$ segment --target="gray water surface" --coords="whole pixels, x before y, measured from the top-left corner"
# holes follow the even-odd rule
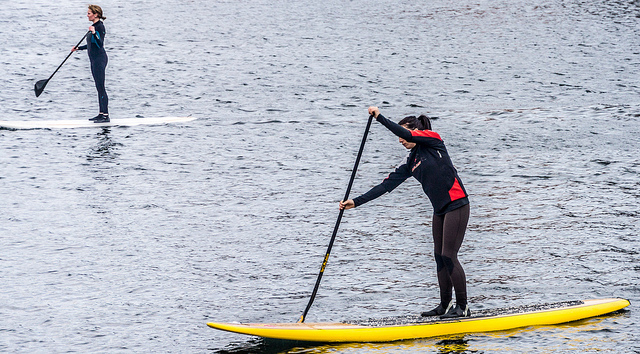
[[[102,2],[106,17],[107,81],[111,116],[123,118],[191,115],[199,119],[185,124],[103,129],[0,131],[0,352],[283,352],[287,353],[492,352],[639,352],[640,248],[640,157],[637,141],[640,131],[640,4],[636,1],[376,1],[136,1],[124,3],[108,0]],[[628,298],[633,304],[623,313],[558,326],[380,344],[348,344],[292,348],[208,328],[205,322],[295,322],[306,306],[325,252],[364,129],[369,105],[377,105],[389,119],[424,113],[435,117],[433,127],[444,139],[471,199],[471,220],[460,255],[467,274],[471,310],[607,297]],[[432,209],[416,181],[408,180],[391,194],[345,214],[320,290],[306,321],[340,321],[417,314],[439,301],[429,232]],[[33,93],[33,83],[49,76],[87,29],[85,2],[17,0],[0,4],[0,120],[86,119],[97,114],[97,101],[86,53],[74,54],[37,99]],[[373,124],[351,195],[361,194],[377,184],[407,156],[404,149],[384,126]]]

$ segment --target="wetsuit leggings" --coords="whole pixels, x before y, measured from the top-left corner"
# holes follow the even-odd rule
[[[442,215],[434,215],[432,224],[434,245],[434,252],[437,265],[437,276],[440,289],[441,304],[446,308],[452,298],[452,288],[455,289],[456,300],[456,304],[463,307],[467,304],[466,281],[465,273],[458,259],[457,254],[463,241],[469,217],[470,208],[468,204]]]
[[[108,115],[108,98],[105,87],[105,71],[108,61],[108,59],[106,55],[103,56],[99,56],[91,59],[91,69],[92,75],[94,79],[96,88],[98,92],[99,112]]]

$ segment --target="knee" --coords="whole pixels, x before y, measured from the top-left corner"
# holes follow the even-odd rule
[[[445,263],[444,258],[441,254],[435,253],[434,252],[434,257],[436,261],[437,267],[437,272],[439,272],[445,267]]]
[[[445,256],[440,256],[444,265],[446,268],[449,274],[452,274],[454,269],[454,262],[452,258]]]

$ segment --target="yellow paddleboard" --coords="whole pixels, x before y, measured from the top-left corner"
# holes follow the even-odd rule
[[[549,304],[480,311],[472,317],[449,320],[441,320],[437,317],[425,318],[417,316],[384,318],[377,320],[357,321],[346,323],[282,323],[260,324],[206,323],[213,328],[238,333],[276,339],[315,342],[384,342],[458,334],[497,331],[532,326],[551,325],[569,322],[602,315],[617,311],[626,307],[630,304],[629,300],[612,298],[591,300],[562,302]]]

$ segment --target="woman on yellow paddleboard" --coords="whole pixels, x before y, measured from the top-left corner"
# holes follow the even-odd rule
[[[460,178],[450,158],[443,141],[439,134],[431,130],[431,124],[429,118],[423,115],[406,117],[396,124],[383,116],[377,107],[369,107],[369,113],[399,138],[399,142],[410,151],[406,162],[389,175],[384,181],[359,197],[339,202],[340,209],[350,209],[361,205],[393,190],[411,176],[417,179],[430,200],[434,210],[432,228],[438,282],[440,289],[440,304],[432,310],[422,313],[422,316],[438,316],[445,318],[466,317],[470,315],[467,299],[465,274],[457,255],[463,241],[469,217],[470,210],[468,196]],[[452,289],[455,289],[456,303],[453,307]]]

